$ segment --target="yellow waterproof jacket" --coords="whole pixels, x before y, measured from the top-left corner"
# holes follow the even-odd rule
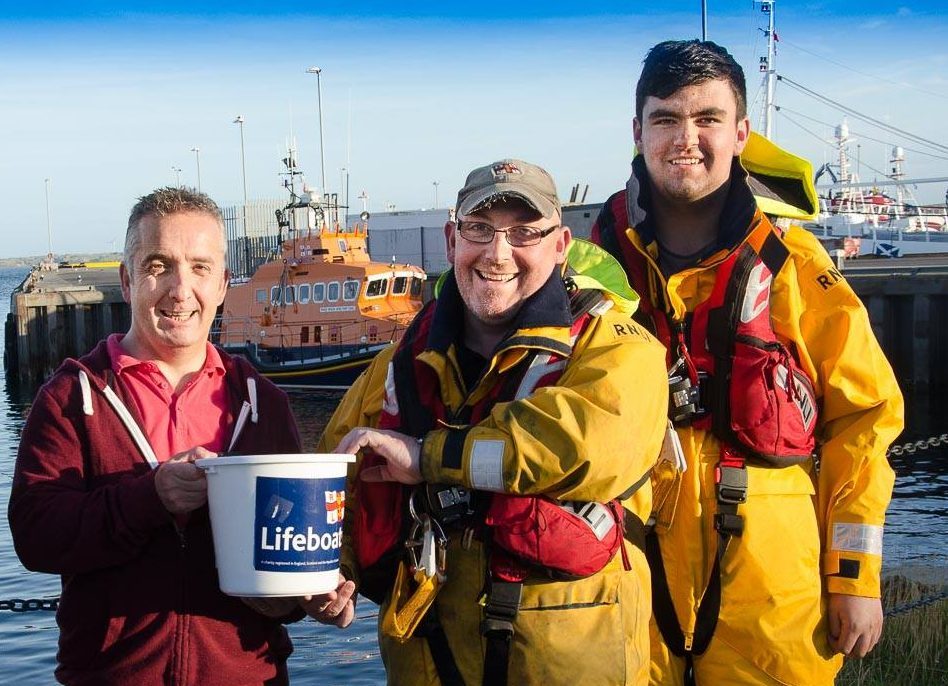
[[[572,350],[557,384],[539,388],[521,400],[497,403],[486,418],[468,431],[460,451],[460,467],[444,466],[448,429],[437,429],[425,435],[420,466],[426,481],[483,489],[492,478],[496,489],[515,494],[543,494],[556,499],[605,502],[623,493],[652,467],[659,453],[666,424],[667,392],[663,346],[629,318],[630,303],[594,315],[571,346],[568,322],[553,314],[566,300],[562,281],[555,276],[521,308],[518,321],[531,323],[512,332],[498,347],[475,388],[464,388],[454,341],[456,331],[448,332],[451,343],[444,349],[432,344],[418,358],[438,373],[441,399],[451,409],[478,402],[491,387],[502,383],[523,356],[533,350]],[[640,550],[623,541],[632,570],[625,571],[619,554],[600,572],[576,581],[552,581],[538,572],[527,578],[510,648],[509,684],[562,684],[579,673],[586,682],[600,684],[642,684],[647,677],[650,598],[647,564]],[[454,659],[466,683],[481,683],[485,648],[478,600],[485,586],[489,551],[475,538],[466,546],[453,535],[447,550],[447,578],[434,604]],[[381,353],[347,393],[321,438],[318,450],[332,450],[347,431],[356,426],[374,426],[378,422],[393,347]],[[402,644],[380,635],[381,648],[390,684],[438,684],[427,642],[415,636]],[[644,520],[651,510],[651,490],[647,482],[623,506]],[[457,307],[459,302],[450,276],[436,306]],[[350,549],[343,549],[344,573],[357,581],[360,573]],[[359,506],[350,499],[346,509]]]
[[[790,257],[772,282],[770,305],[773,330],[791,348],[814,385],[820,407],[817,432],[819,469],[812,462],[779,469],[748,465],[748,501],[738,508],[744,519],[744,535],[732,538],[722,563],[722,605],[714,637],[783,684],[829,683],[841,663],[826,643],[825,592],[879,597],[882,527],[895,476],[886,459],[886,450],[903,428],[903,402],[895,377],[872,332],[865,308],[812,233],[792,224],[782,236]],[[639,293],[660,307],[665,301],[672,317],[680,322],[711,294],[718,267],[731,252],[742,246],[749,227],[761,217],[748,186],[754,189],[758,204],[776,214],[805,217],[816,207],[807,164],[756,136],[741,160],[752,175],[747,184],[740,182],[748,173],[736,162],[724,222],[739,217],[751,220],[742,226],[722,226],[722,231],[745,237],[705,258],[698,265],[664,278],[657,266],[657,244],[634,224],[641,214],[638,198],[626,197],[631,226],[615,227],[615,233],[646,257],[652,293]],[[685,427],[677,429],[688,467],[659,512],[657,530],[669,587],[687,644],[694,633],[697,610],[708,583],[719,540],[712,521],[716,506],[714,468],[721,454],[718,440],[706,431]],[[777,191],[760,200],[766,183],[775,179]],[[707,678],[727,682],[727,671]],[[653,645],[653,656],[667,651]],[[626,194],[639,187],[630,181]]]

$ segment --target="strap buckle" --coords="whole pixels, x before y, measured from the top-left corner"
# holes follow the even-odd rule
[[[715,470],[715,479],[717,490],[717,498],[720,503],[738,504],[746,502],[747,496],[747,471],[745,466],[737,467],[719,463]]]
[[[716,530],[724,536],[739,536],[743,533],[744,523],[743,516],[737,513],[737,506],[747,501],[748,479],[745,458],[727,447],[722,447],[721,457],[718,464],[715,468],[715,479],[718,510],[714,517],[714,525]]]
[[[746,464],[744,457],[723,445],[720,459],[715,469],[715,480],[718,502],[735,505],[746,502],[748,482]]]
[[[490,589],[484,605],[484,618],[481,623],[480,628],[481,634],[487,636],[497,633],[511,635],[513,634],[513,621],[518,613],[521,602],[523,584],[519,582],[507,582],[492,580],[490,584]]]

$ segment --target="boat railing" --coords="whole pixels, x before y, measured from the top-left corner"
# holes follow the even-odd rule
[[[211,333],[212,340],[220,343],[226,347],[244,346],[278,336],[279,344],[267,343],[265,347],[304,350],[316,348],[346,346],[365,346],[391,342],[399,339],[411,318],[406,318],[404,322],[391,319],[373,319],[363,320],[341,319],[332,320],[322,319],[302,319],[291,322],[274,321],[268,325],[261,324],[260,317],[232,317],[216,322]]]

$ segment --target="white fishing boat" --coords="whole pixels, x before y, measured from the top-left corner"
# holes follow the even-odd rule
[[[850,146],[856,142],[845,119],[835,127],[834,142],[837,161],[824,164],[817,172],[814,180],[820,193],[820,211],[815,220],[804,225],[833,247],[840,249],[848,256],[871,254],[894,257],[910,254],[948,252],[948,204],[925,205],[918,202],[912,189],[919,184],[948,183],[948,177],[924,178],[907,178],[905,171],[905,153],[902,146],[892,145],[888,174],[864,183],[853,168]],[[824,103],[833,103],[830,99],[802,86],[784,76],[777,76],[774,62],[776,37],[773,0],[762,0],[758,3],[762,13],[767,16],[768,27],[762,30],[767,37],[767,55],[760,58],[760,70],[764,76],[766,99],[764,106],[764,136],[771,138],[773,113],[779,109],[774,103],[774,87],[777,80],[792,86],[801,92],[816,96]],[[870,122],[876,121],[856,112],[850,108],[851,113]],[[824,175],[829,183],[819,184]],[[916,142],[925,140],[913,135]],[[939,144],[929,143],[934,147],[943,148]],[[890,132],[899,131],[890,127]]]

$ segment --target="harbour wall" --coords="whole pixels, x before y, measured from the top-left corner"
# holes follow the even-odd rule
[[[109,333],[127,331],[130,321],[129,309],[123,301],[116,268],[69,267],[49,272],[34,271],[11,297],[10,313],[6,322],[4,357],[8,380],[30,387],[46,379],[65,357],[82,355]],[[866,305],[873,328],[895,370],[904,391],[922,392],[948,389],[948,368],[944,358],[948,348],[948,254],[926,257],[846,261],[840,270]],[[438,225],[371,230],[370,252],[375,260],[424,264],[432,285],[437,275],[448,266],[444,258],[443,223],[448,213],[443,210]],[[236,237],[231,240],[230,255],[253,258],[246,265],[263,258],[262,244],[268,237],[258,237],[253,245],[245,249]],[[595,209],[581,207],[573,221],[586,219],[585,235],[595,216]]]

